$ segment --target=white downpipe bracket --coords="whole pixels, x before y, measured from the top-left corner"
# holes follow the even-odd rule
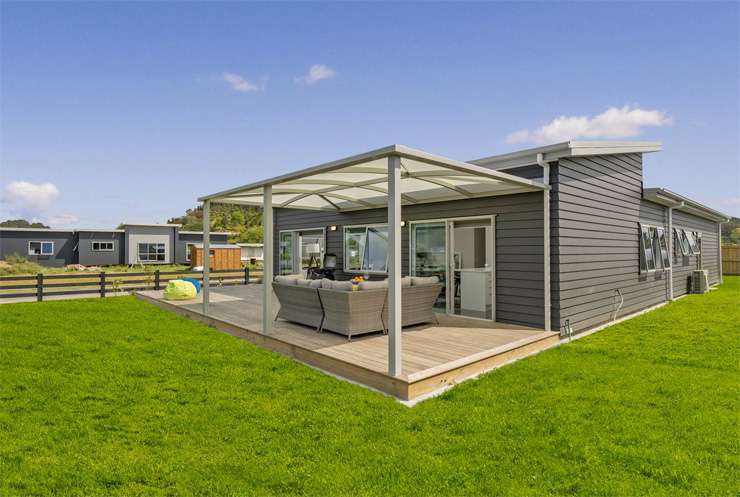
[[[263,208],[263,294],[262,317],[262,330],[263,334],[267,334],[271,331],[273,322],[272,301],[272,287],[274,263],[273,249],[274,245],[274,233],[272,199],[272,186],[268,185],[264,187]]]
[[[544,243],[544,257],[543,261],[544,269],[544,325],[545,331],[551,331],[551,275],[550,232],[550,170],[549,163],[545,161],[542,153],[537,153],[537,164],[543,168],[543,183],[549,187],[543,191],[543,220],[544,230],[543,235]]]
[[[401,270],[402,266],[401,255],[401,172],[400,157],[391,155],[388,159],[388,186],[387,205],[389,238],[388,243],[388,325],[388,374],[395,377],[402,374],[402,337],[401,294],[402,290],[401,279]]]
[[[210,293],[210,232],[210,200],[205,200],[203,203],[203,285],[202,294],[203,314],[208,316]]]

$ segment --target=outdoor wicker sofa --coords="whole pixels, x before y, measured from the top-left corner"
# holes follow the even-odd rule
[[[276,317],[290,321],[314,327],[319,331],[325,330],[344,335],[351,340],[352,336],[381,331],[387,334],[387,282],[367,282],[360,284],[358,291],[353,291],[351,283],[325,280],[305,280],[289,276],[279,276],[273,284],[273,288],[280,304],[280,308]],[[433,306],[442,288],[435,278],[413,278],[405,277],[402,283],[402,326],[406,326],[437,321]]]

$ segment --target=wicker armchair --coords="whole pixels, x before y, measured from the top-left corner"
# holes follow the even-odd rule
[[[273,290],[280,304],[279,310],[275,319],[279,318],[305,325],[311,326],[319,330],[323,321],[324,315],[317,288],[312,288],[305,286],[292,285],[273,282]]]
[[[324,321],[319,330],[327,330],[348,336],[349,341],[355,335],[380,331],[386,332],[387,330],[383,316],[383,311],[387,298],[387,289],[353,291],[337,290],[320,288],[318,292],[324,311]]]
[[[438,323],[433,307],[442,288],[442,284],[438,283],[414,286],[402,287],[402,306],[401,317],[403,327],[417,324],[433,322]],[[387,312],[387,308],[383,308],[383,322],[388,323]]]

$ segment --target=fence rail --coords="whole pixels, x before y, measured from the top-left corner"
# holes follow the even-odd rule
[[[202,282],[203,272],[189,271],[163,271],[156,270],[152,272],[139,272],[79,274],[57,274],[47,275],[40,273],[36,275],[0,277],[0,299],[11,298],[34,298],[38,301],[42,301],[44,297],[91,294],[96,293],[103,297],[109,294],[145,290],[159,290],[164,288],[169,281],[189,276]],[[258,281],[262,275],[262,271],[246,268],[238,270],[210,270],[210,286],[226,286],[246,284]]]
[[[740,246],[721,246],[722,256],[722,272],[726,275],[740,275]]]

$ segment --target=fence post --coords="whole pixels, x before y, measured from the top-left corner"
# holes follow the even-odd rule
[[[100,281],[100,298],[104,298],[106,294],[106,283],[105,272],[101,271],[99,275]]]
[[[158,269],[156,270],[155,271],[155,283],[154,281],[155,290],[160,290],[160,270]]]
[[[248,266],[244,268],[244,283],[245,285],[249,284],[249,268]]]
[[[37,277],[37,286],[36,291],[37,301],[40,301],[39,302],[43,300],[43,274],[38,272]]]

